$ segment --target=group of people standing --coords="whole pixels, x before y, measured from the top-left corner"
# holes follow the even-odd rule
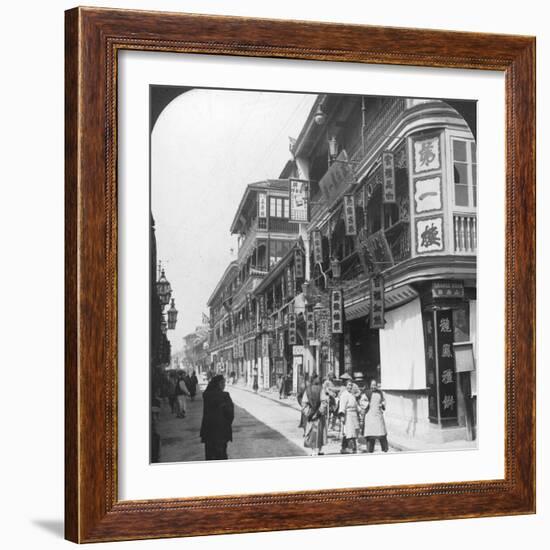
[[[190,376],[187,372],[181,372],[168,378],[168,398],[172,414],[174,414],[179,418],[184,418],[186,415],[186,402],[187,398],[194,400],[197,392],[198,380],[194,370],[193,370]]]
[[[318,375],[313,375],[309,380],[305,380],[297,395],[302,412],[300,425],[304,430],[304,446],[311,449],[312,455],[323,454],[322,449],[328,442],[328,429],[330,424],[333,430],[338,420],[340,425],[341,454],[356,453],[358,449],[358,437],[363,436],[367,442],[364,451],[373,453],[377,439],[383,452],[388,452],[387,432],[384,419],[385,405],[385,398],[376,381],[372,379],[368,388],[361,390],[349,375],[345,378],[345,386],[340,392],[334,382],[334,375],[330,374],[323,383]]]

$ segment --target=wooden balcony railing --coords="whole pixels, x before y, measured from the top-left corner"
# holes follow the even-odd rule
[[[455,213],[453,216],[454,240],[454,249],[457,254],[475,254],[477,250],[477,223],[476,214],[462,213]]]

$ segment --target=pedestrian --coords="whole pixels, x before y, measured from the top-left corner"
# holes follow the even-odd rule
[[[282,375],[279,382],[279,399],[283,399],[283,397],[286,397],[286,376]]]
[[[191,395],[185,382],[185,378],[184,374],[180,374],[177,381],[176,386],[176,395],[179,408],[178,412],[176,416],[180,418],[184,418],[186,414],[186,396]]]
[[[357,438],[359,431],[359,409],[357,400],[353,394],[353,381],[349,378],[346,383],[346,387],[342,391],[340,395],[338,413],[342,423],[343,427],[341,450],[342,455],[349,452],[357,453]]]
[[[257,367],[254,368],[253,383],[253,391],[257,393],[259,387],[258,382],[258,372]]]
[[[327,425],[333,430],[334,430],[338,409],[338,404],[337,399],[338,393],[336,385],[334,384],[334,380],[335,376],[333,371],[330,371],[327,376],[323,383],[323,389],[327,395],[329,404],[328,413]]]
[[[387,431],[384,419],[385,406],[386,406],[384,394],[379,388],[377,382],[373,379],[370,384],[370,389],[364,392],[360,400],[360,405],[365,411],[364,431],[363,431],[367,444],[367,452],[371,453],[374,452],[376,440],[378,439],[380,443],[383,453],[388,451]]]
[[[176,390],[177,380],[173,373],[170,373],[168,377],[168,399],[170,407],[171,413],[177,415],[178,411],[178,407]]]
[[[194,370],[193,369],[191,376],[190,376],[187,384],[190,395],[191,400],[194,400],[196,394],[198,383],[198,379],[196,375]]]
[[[220,460],[227,459],[227,443],[232,440],[232,424],[234,417],[234,407],[229,393],[225,391],[225,379],[223,375],[215,375],[211,380],[203,393],[203,416],[200,431],[201,440],[205,446],[205,460]]]
[[[300,407],[300,422],[298,427],[305,430],[306,425],[306,421],[302,406],[303,398],[305,392],[309,384],[309,377],[307,372],[302,378],[301,376],[299,381],[296,395],[298,403]]]
[[[311,382],[304,393],[302,401],[302,408],[306,421],[306,426],[304,436],[304,446],[313,450],[311,455],[316,456],[322,453],[322,447],[327,443],[328,437],[327,429],[328,397],[322,388],[321,381],[318,375],[313,375]]]

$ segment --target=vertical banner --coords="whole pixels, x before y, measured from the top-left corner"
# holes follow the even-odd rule
[[[394,155],[391,151],[384,151],[382,154],[383,185],[383,203],[396,203],[395,175]]]
[[[294,313],[289,313],[288,316],[288,341],[289,345],[296,345],[296,317]]]
[[[343,333],[343,293],[341,289],[332,289],[331,292],[331,331],[334,335],[336,333],[340,334]]]
[[[437,374],[435,352],[435,339],[434,316],[433,312],[429,311],[423,313],[423,318],[425,345],[426,369],[426,382],[428,390],[428,412],[429,420],[435,423],[439,422],[437,392]]]
[[[280,357],[284,357],[285,353],[285,345],[284,330],[280,330],[278,334],[278,341],[279,355]]]
[[[289,222],[304,223],[309,222],[309,181],[305,180],[291,179],[289,181],[289,195],[290,209],[289,216],[290,214]]]
[[[315,340],[315,324],[314,313],[309,308],[306,312],[306,339],[311,346],[311,341]]]
[[[452,310],[441,310],[436,312],[437,355],[438,367],[439,407],[441,420],[457,419],[457,380],[453,347],[454,336],[453,327]]]
[[[344,213],[345,229],[345,234],[348,236],[355,236],[357,233],[356,217],[355,204],[355,200],[354,195],[349,194],[344,195],[343,202]]]
[[[318,336],[319,340],[324,341],[328,341],[330,338],[330,309],[324,308],[319,312],[318,325]]]
[[[304,261],[302,253],[300,250],[296,249],[294,253],[294,257],[295,275],[296,279],[303,279],[304,277]]]
[[[292,269],[289,265],[286,269],[286,280],[287,286],[286,284],[287,296],[288,298],[292,298],[295,296],[295,292],[294,279]]]
[[[373,275],[370,280],[370,322],[369,324],[371,329],[383,329],[385,325],[384,312],[384,278],[380,275]]]
[[[251,319],[252,311],[252,303],[251,295],[248,293],[246,296],[247,311],[248,319]]]
[[[267,197],[266,193],[258,193],[257,198],[258,196],[258,218],[267,218]]]
[[[312,242],[313,250],[314,264],[322,264],[323,260],[322,239],[321,233],[318,229],[312,232]]]

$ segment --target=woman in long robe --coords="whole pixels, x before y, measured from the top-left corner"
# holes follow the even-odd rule
[[[341,392],[339,400],[339,406],[338,413],[341,419],[343,426],[341,453],[353,452],[357,452],[357,439],[359,432],[360,425],[359,420],[359,409],[356,398],[353,394],[353,380],[348,380],[345,389]]]
[[[327,443],[328,437],[327,427],[328,397],[321,387],[321,379],[315,375],[304,393],[302,400],[302,409],[306,422],[306,426],[304,434],[304,446],[311,449],[313,457],[322,453],[321,449]]]

